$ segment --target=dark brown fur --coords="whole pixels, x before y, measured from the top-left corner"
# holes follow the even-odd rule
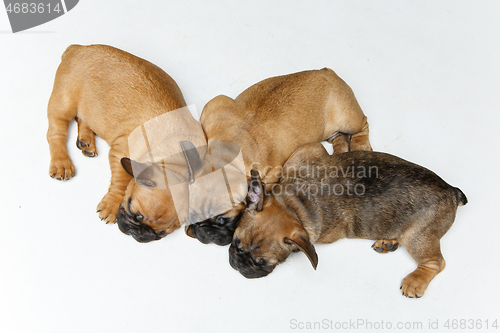
[[[402,281],[402,293],[409,297],[421,297],[432,278],[445,268],[445,262],[440,250],[440,239],[449,229],[454,221],[457,207],[468,203],[465,195],[458,189],[449,185],[432,171],[394,156],[382,153],[358,151],[329,156],[321,145],[306,145],[295,152],[284,166],[283,177],[263,199],[263,211],[248,209],[242,217],[240,224],[236,230],[230,252],[230,264],[247,277],[260,277],[253,274],[261,267],[253,268],[241,262],[241,252],[251,256],[255,261],[274,268],[279,263],[284,261],[292,251],[299,249],[308,255],[313,265],[317,266],[317,256],[311,243],[331,243],[342,238],[359,238],[377,240],[373,248],[382,253],[401,243],[418,264],[418,268]],[[252,193],[264,190],[258,181],[250,187],[248,201]],[[335,167],[338,172],[335,177]],[[368,173],[370,166],[372,173]]]

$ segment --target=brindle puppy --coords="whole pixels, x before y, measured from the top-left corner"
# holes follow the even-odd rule
[[[440,239],[453,224],[458,206],[466,205],[467,199],[462,191],[449,185],[434,173],[425,168],[388,154],[359,151],[329,156],[321,144],[305,146],[296,151],[284,166],[284,177],[272,188],[271,193],[266,193],[257,171],[252,171],[253,180],[250,186],[247,198],[248,206],[235,233],[229,252],[231,266],[248,278],[262,277],[272,272],[276,265],[285,261],[291,252],[300,250],[306,254],[315,269],[319,260],[312,244],[332,243],[341,238],[360,238],[377,240],[372,246],[376,251],[384,253],[396,250],[399,244],[403,245],[419,266],[403,280],[401,286],[403,295],[410,297],[421,297],[432,279],[445,268],[445,262],[440,249]]]

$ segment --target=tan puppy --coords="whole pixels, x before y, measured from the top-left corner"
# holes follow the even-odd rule
[[[76,172],[66,146],[69,123],[75,118],[78,123],[78,136],[77,145],[86,157],[97,155],[95,144],[95,133],[110,145],[109,160],[112,176],[108,192],[102,199],[97,208],[100,218],[108,223],[112,223],[116,221],[120,205],[124,201],[121,228],[124,233],[130,234],[139,241],[147,241],[157,239],[180,227],[168,190],[160,190],[148,186],[151,182],[138,186],[132,176],[132,161],[123,158],[128,156],[128,136],[136,128],[150,119],[176,109],[186,106],[182,93],[173,79],[158,67],[147,61],[113,47],[102,45],[80,46],[71,44],[63,54],[61,63],[56,74],[53,91],[48,106],[48,114],[49,126],[47,134],[51,158],[49,173],[51,177],[64,181],[73,177]]]
[[[368,135],[369,130],[367,120],[349,86],[330,69],[325,68],[265,79],[245,90],[235,100],[223,95],[215,97],[204,108],[200,120],[207,136],[209,144],[216,142],[232,142],[239,146],[243,155],[246,176],[254,168],[258,170],[267,185],[278,181],[283,164],[294,151],[301,146],[308,143],[327,141],[333,144],[335,153],[360,150],[371,150]],[[225,213],[187,227],[186,231],[188,235],[194,236],[204,243],[215,243],[219,245],[226,245],[230,243],[240,215],[243,211],[244,205],[240,203]],[[206,200],[205,209],[199,216],[207,216],[211,208],[210,197],[198,199],[198,201]],[[200,193],[201,197],[207,193]]]
[[[466,205],[467,200],[462,191],[449,185],[434,173],[422,167],[388,154],[362,151],[328,155],[323,146],[310,144],[300,148],[286,162],[280,182],[273,187],[270,194],[266,193],[257,171],[252,169],[252,180],[247,199],[247,208],[234,235],[234,239],[229,251],[231,266],[248,278],[262,277],[272,272],[276,265],[285,261],[291,252],[301,250],[308,256],[315,269],[319,260],[312,244],[332,243],[341,238],[357,238],[378,240],[372,246],[377,252],[386,253],[396,250],[399,244],[403,245],[418,264],[417,269],[406,277],[401,284],[403,295],[410,297],[421,297],[432,279],[445,268],[445,261],[440,250],[440,239],[453,224],[458,206]]]

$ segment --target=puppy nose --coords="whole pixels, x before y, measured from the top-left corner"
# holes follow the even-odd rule
[[[233,242],[234,247],[239,248],[240,244],[240,239],[234,238],[232,244]]]
[[[234,239],[233,242],[234,247],[235,247],[237,255],[238,254],[242,254],[246,252],[241,244],[240,239]]]

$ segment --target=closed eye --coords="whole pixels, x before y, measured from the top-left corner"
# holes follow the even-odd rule
[[[218,224],[222,225],[226,223],[227,219],[225,218],[221,215],[220,215],[216,217],[216,221],[214,221]]]
[[[142,222],[144,216],[140,214],[136,214],[132,213],[131,208],[131,202],[132,198],[131,196],[128,200],[126,213],[130,219],[131,219],[137,222]]]

